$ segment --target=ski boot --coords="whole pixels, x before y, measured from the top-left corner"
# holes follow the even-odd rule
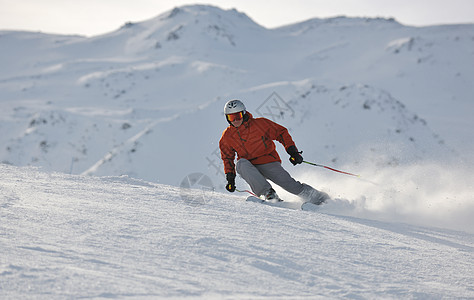
[[[281,200],[273,188],[271,188],[265,195],[265,201],[274,202],[279,202],[284,200]]]
[[[329,195],[326,193],[319,191],[308,185],[303,183],[303,190],[298,196],[302,198],[305,202],[309,202],[314,204],[316,205],[320,205],[330,199]]]

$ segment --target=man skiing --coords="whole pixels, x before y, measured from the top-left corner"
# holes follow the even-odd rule
[[[286,151],[290,156],[290,162],[294,165],[301,164],[303,159],[287,129],[280,125],[266,118],[253,118],[252,114],[246,111],[244,104],[239,100],[231,100],[225,103],[224,112],[229,125],[224,131],[219,142],[220,149],[227,181],[226,189],[230,192],[235,192],[235,178],[237,173],[248,183],[254,193],[258,196],[264,195],[265,199],[271,201],[280,201],[280,199],[268,181],[269,180],[291,193],[299,196],[305,201],[320,205],[330,197],[326,193],[318,191],[310,186],[295,180],[281,165],[281,161],[273,141],[276,140],[284,146]],[[237,153],[237,164],[233,162]]]

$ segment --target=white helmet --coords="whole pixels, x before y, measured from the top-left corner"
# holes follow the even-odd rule
[[[227,102],[224,107],[224,112],[226,115],[235,113],[240,112],[242,111],[245,115],[246,110],[245,105],[239,100],[231,100]]]

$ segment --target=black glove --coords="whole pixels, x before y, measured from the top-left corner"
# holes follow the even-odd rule
[[[235,184],[235,180],[236,174],[234,173],[226,173],[226,179],[228,182],[225,188],[226,188],[226,190],[230,192],[234,192],[236,188]]]
[[[294,165],[300,164],[303,162],[303,158],[300,154],[304,151],[298,152],[296,146],[291,146],[287,148],[287,152],[290,156],[290,162]]]

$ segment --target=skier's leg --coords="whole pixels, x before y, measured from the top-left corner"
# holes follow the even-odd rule
[[[255,166],[251,162],[246,159],[241,158],[237,161],[236,166],[236,170],[239,175],[250,185],[251,189],[257,196],[264,195],[272,188],[270,184]]]
[[[293,194],[297,195],[303,191],[303,184],[291,177],[291,175],[282,167],[280,162],[273,162],[268,164],[256,165],[256,168],[267,178],[287,191]]]
[[[304,200],[318,205],[331,198],[325,193],[317,190],[307,184],[299,182],[292,178],[290,174],[283,168],[279,162],[270,163],[256,166],[264,176],[287,191],[300,197]]]
[[[329,195],[326,193],[315,189],[309,185],[303,183],[303,187],[304,185],[302,192],[297,196],[301,197],[304,201],[311,202],[311,203],[319,205],[330,199]]]

